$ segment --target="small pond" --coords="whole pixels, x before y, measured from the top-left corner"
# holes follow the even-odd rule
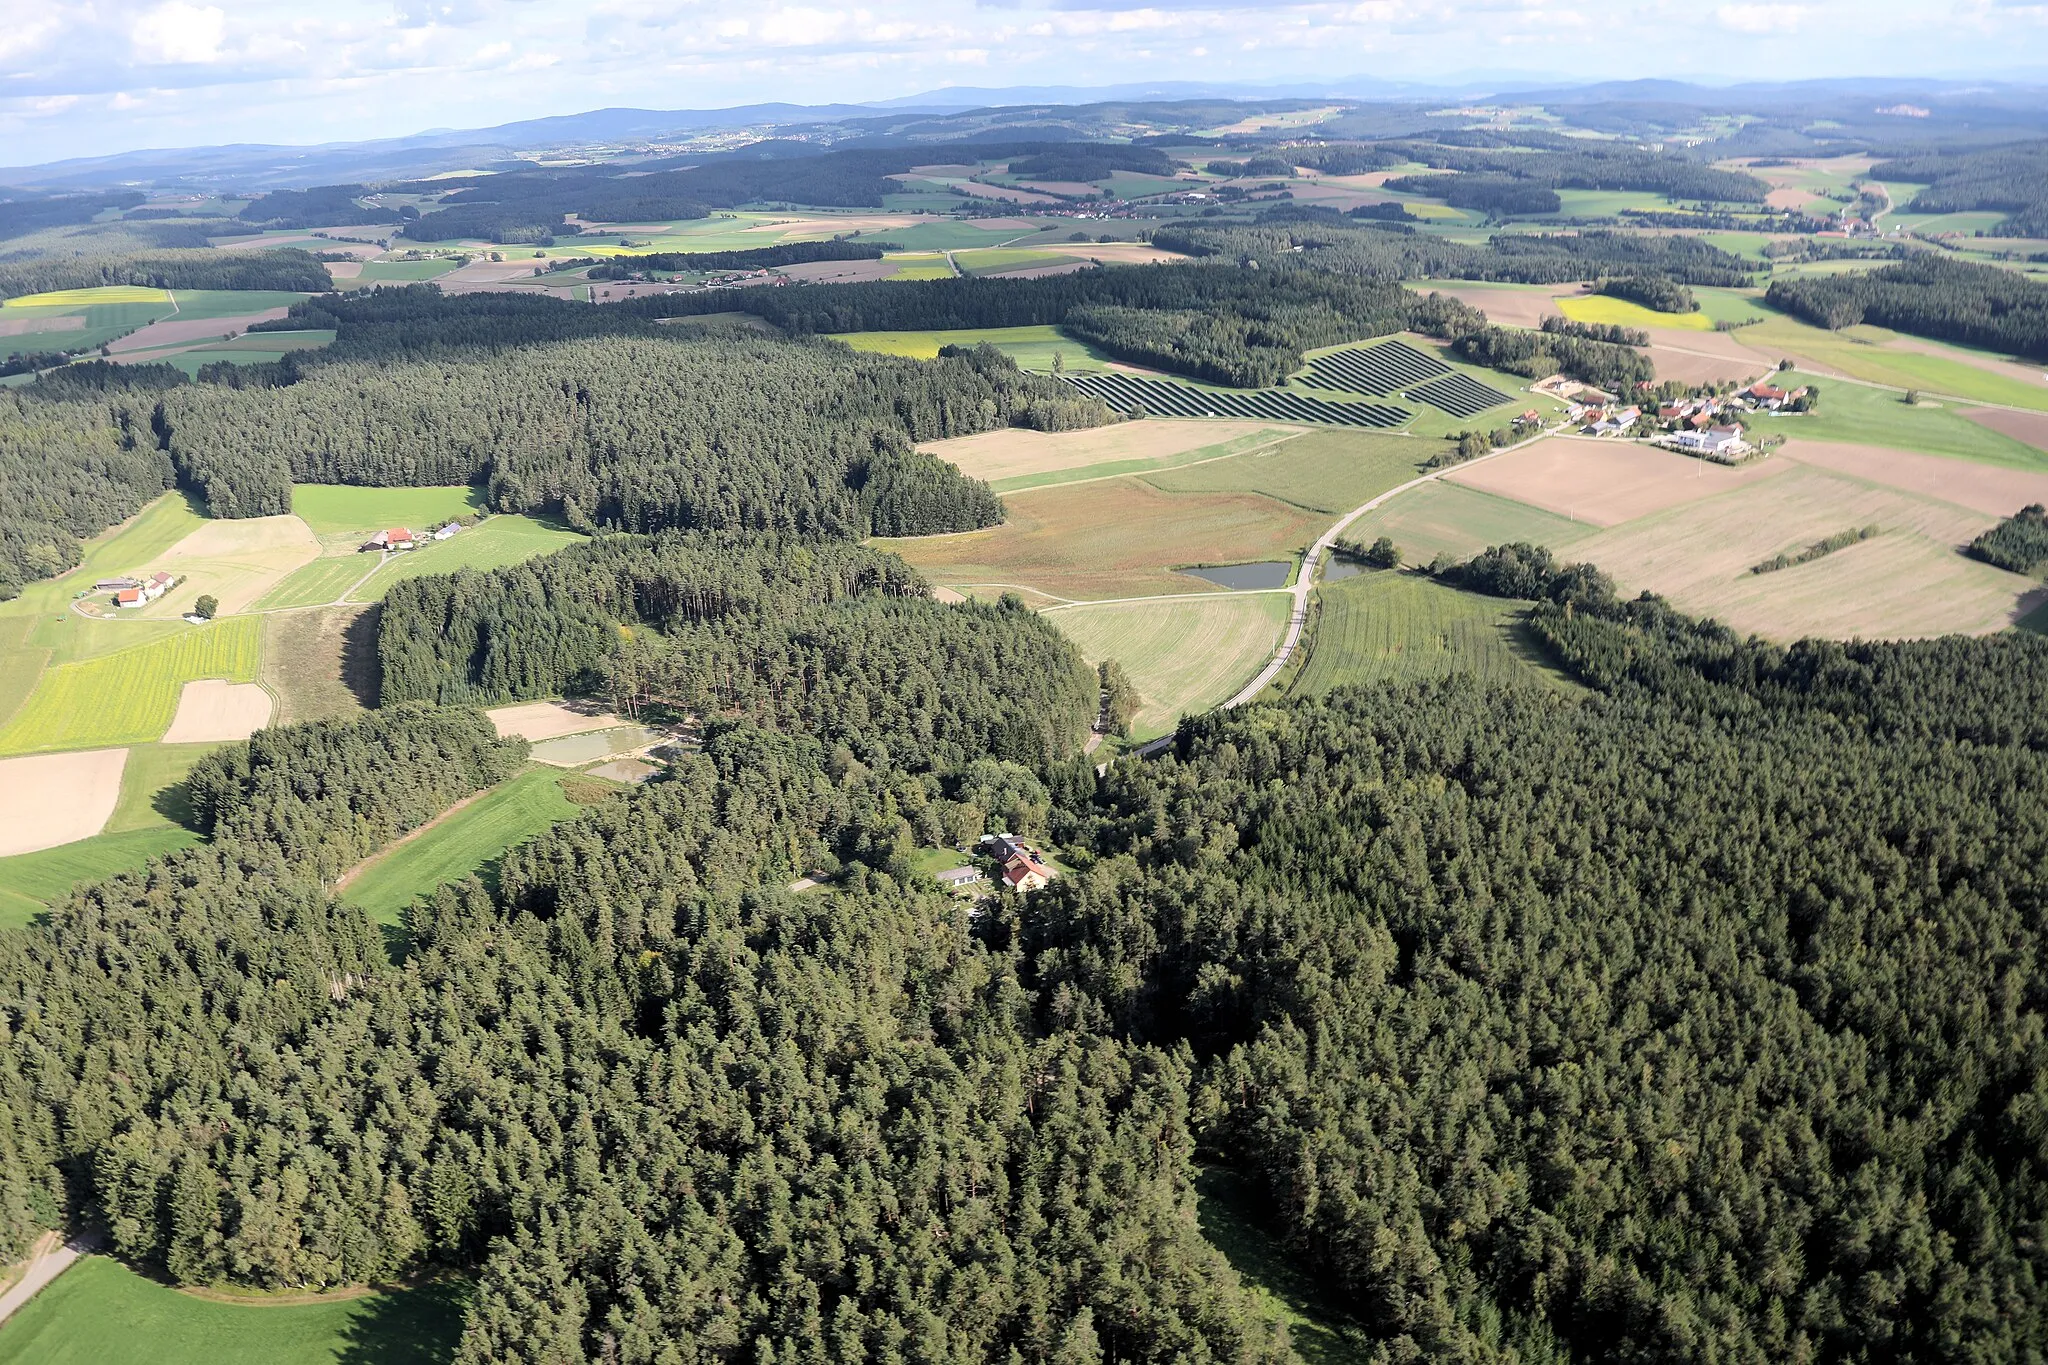
[[[1293,561],[1267,561],[1254,563],[1186,569],[1180,571],[1232,590],[1251,590],[1280,588],[1286,586],[1293,569]]]
[[[626,726],[583,734],[552,739],[533,745],[530,755],[536,760],[557,766],[572,767],[641,749],[661,738],[660,732],[639,726]]]
[[[1354,560],[1331,555],[1327,558],[1321,579],[1326,582],[1341,581],[1367,572],[1366,567]]]

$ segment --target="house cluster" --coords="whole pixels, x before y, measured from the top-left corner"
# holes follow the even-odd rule
[[[365,552],[404,552],[416,548],[421,538],[417,536],[406,527],[394,527],[376,532],[359,549]],[[431,533],[432,541],[444,541],[459,533],[462,528],[458,522],[451,521]]]
[[[981,842],[981,850],[995,861],[999,868],[998,880],[1008,889],[1024,894],[1042,888],[1058,875],[1039,851],[1015,835],[1006,832],[987,836]]]
[[[1568,407],[1568,418],[1585,434],[1597,436],[1626,436],[1632,433],[1642,416],[1642,408],[1631,405],[1575,403]]]
[[[112,593],[113,604],[118,608],[139,608],[160,598],[176,584],[173,575],[160,571],[143,578],[124,576],[99,580],[95,586],[96,590]]]

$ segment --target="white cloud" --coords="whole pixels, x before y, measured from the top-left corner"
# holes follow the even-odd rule
[[[1723,5],[1715,11],[1715,18],[1722,26],[1740,32],[1762,34],[1788,30],[1796,26],[1801,12],[1799,7],[1786,7],[1754,3]]]
[[[219,61],[226,34],[226,14],[217,6],[196,6],[180,0],[169,0],[139,17],[130,33],[132,47],[138,60],[145,64],[204,64]]]

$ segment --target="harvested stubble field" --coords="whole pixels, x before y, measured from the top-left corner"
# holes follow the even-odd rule
[[[0,760],[0,857],[29,853],[87,839],[101,832],[120,798],[127,749],[113,748],[83,752],[27,756]]]
[[[1462,560],[1491,545],[1523,541],[1557,547],[1570,545],[1594,533],[1597,528],[1503,497],[1439,480],[1411,489],[1351,524],[1346,538],[1367,544],[1382,534],[1391,537],[1402,550],[1407,563],[1427,563],[1441,552]]]
[[[1722,493],[1775,476],[1785,467],[1774,459],[1734,468],[1634,442],[1589,438],[1552,437],[1445,475],[1446,481],[1493,494],[1600,527],[1612,526],[1671,507]]]
[[[957,465],[963,473],[989,482],[1001,491],[1171,467],[1180,464],[1221,457],[1283,441],[1298,434],[1299,429],[1257,422],[1198,420],[1145,420],[1059,433],[1044,433],[1012,428],[927,443],[921,449]]]
[[[1374,572],[1327,584],[1318,589],[1318,612],[1307,661],[1289,689],[1292,694],[1318,696],[1345,685],[1423,680],[1456,675],[1474,676],[1493,684],[1540,680],[1562,685],[1561,676],[1537,661],[1535,649],[1521,637],[1522,605],[1447,588],[1418,573]]]
[[[268,723],[273,709],[270,695],[255,683],[233,683],[215,679],[188,682],[183,688],[173,722],[163,738],[165,744],[190,744],[244,740]]]
[[[1888,486],[1912,494],[2002,518],[2031,503],[2048,503],[2048,466],[2032,471],[1979,464],[1883,447],[1793,439],[1772,456],[1772,460],[1810,466]]]
[[[259,622],[247,615],[181,629],[169,638],[124,649],[94,660],[58,666],[45,671],[29,698],[0,730],[0,754],[18,754],[44,750],[79,749],[157,740],[171,724],[184,683],[210,677],[239,682],[255,682],[259,652]]]
[[[584,702],[542,701],[493,708],[485,713],[501,738],[523,738],[533,742],[622,726],[624,722],[617,716],[599,706]]]
[[[1607,531],[1573,546],[1572,557],[1598,564],[1626,588],[1655,590],[1683,609],[1765,637],[1896,638],[1996,631],[2012,624],[2032,606],[2022,600],[2034,586],[2030,581],[1967,558],[1957,550],[1997,517],[1809,466],[1792,466],[1779,476],[1708,500],[1676,507]],[[1779,573],[1752,575],[1749,567],[1783,552],[1795,552],[1842,529],[1874,524],[1882,528],[1880,536]]]
[[[1170,731],[1182,715],[1197,713],[1226,700],[1261,668],[1277,646],[1292,603],[1286,593],[1266,592],[1080,606],[1050,610],[1045,616],[1072,640],[1091,664],[1112,657],[1122,664],[1144,703],[1133,723],[1133,738],[1142,741]]]
[[[1309,510],[1328,513],[1343,513],[1418,475],[1420,462],[1438,449],[1436,442],[1399,435],[1339,429],[1317,429],[1286,442],[1232,456],[1145,476],[1145,481],[1165,491],[1180,493],[1261,493]]]
[[[904,557],[935,583],[958,588],[996,584],[1037,589],[1057,599],[1092,600],[1188,592],[1196,581],[1173,570],[1191,563],[1229,564],[1284,558],[1311,543],[1329,521],[1270,498],[1245,494],[1169,494],[1133,477],[1015,493],[1008,498],[1009,520],[1002,526],[963,534],[874,542]]]
[[[2048,414],[2041,414],[1989,408],[1966,410],[1962,415],[1972,421],[1989,429],[2048,452]]]
[[[190,612],[200,595],[216,596],[219,615],[229,615],[245,611],[289,575],[316,559],[321,549],[316,536],[298,516],[289,515],[237,520],[209,521],[184,538],[158,559],[156,567],[186,581],[145,610],[150,616],[178,616]]]

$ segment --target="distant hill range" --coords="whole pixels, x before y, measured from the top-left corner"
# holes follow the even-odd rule
[[[1472,106],[1542,107],[1585,131],[1642,138],[1682,138],[1706,116],[1734,112],[1761,118],[1715,147],[1730,155],[1800,155],[1872,147],[1890,151],[1935,139],[1989,141],[2048,132],[2048,84],[1871,77],[1714,87],[1657,79],[1565,85],[1483,74],[1456,84],[1419,84],[1364,76],[1273,85],[1168,81],[1097,87],[948,88],[864,104],[805,105],[768,103],[713,110],[603,109],[466,130],[432,130],[404,137],[303,146],[248,144],[138,151],[0,169],[0,185],[69,191],[123,185],[255,190],[418,178],[453,170],[510,167],[537,155],[570,152],[598,157],[747,155],[747,133],[778,144],[753,155],[789,155],[792,146],[884,146],[988,138],[1054,140],[1189,134],[1254,117],[1335,105],[1316,124],[1275,127],[1267,136],[1354,138],[1408,134],[1450,126]]]

